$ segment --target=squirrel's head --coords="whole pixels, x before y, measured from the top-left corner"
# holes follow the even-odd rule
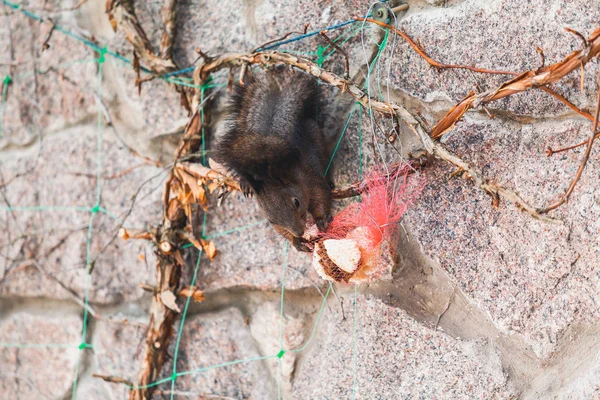
[[[298,184],[278,182],[266,182],[255,195],[262,209],[270,223],[280,233],[285,236],[301,237],[304,233],[309,198]]]

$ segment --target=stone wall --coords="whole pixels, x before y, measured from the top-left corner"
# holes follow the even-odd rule
[[[417,203],[407,213],[389,279],[357,288],[335,285],[335,296],[311,268],[309,256],[289,250],[264,222],[254,201],[235,194],[208,215],[207,232],[214,235],[240,227],[251,226],[213,239],[220,253],[214,261],[201,259],[197,285],[205,291],[206,302],[190,304],[177,353],[174,340],[162,377],[170,377],[176,357],[178,371],[196,371],[159,386],[154,397],[215,398],[382,399],[515,399],[600,399],[600,245],[596,238],[600,228],[599,151],[595,149],[570,202],[552,214],[565,222],[561,226],[539,222],[505,201],[494,209],[490,197],[467,181],[451,177],[452,168],[437,160],[421,173],[427,184]],[[91,374],[112,375],[135,381],[141,362],[151,297],[139,285],[155,283],[155,250],[146,242],[114,238],[121,219],[130,228],[145,229],[160,223],[165,171],[187,118],[176,92],[159,78],[145,83],[139,96],[131,66],[107,55],[100,71],[97,53],[57,28],[42,50],[51,28],[4,3],[0,8],[0,75],[13,78],[2,101],[0,147],[0,398],[125,399],[128,387],[94,378]],[[581,40],[564,30],[565,25],[587,36],[600,24],[600,8],[588,0],[447,0],[409,1],[410,9],[397,23],[438,61],[520,72],[541,66],[535,45],[542,47],[548,65],[581,47]],[[470,111],[442,142],[496,182],[514,188],[534,205],[546,204],[566,191],[584,148],[547,158],[545,149],[572,145],[589,137],[590,123],[544,92],[533,90],[490,104],[487,110]],[[197,60],[197,46],[210,55],[246,50],[310,23],[313,30],[366,14],[371,4],[361,1],[202,0],[178,2],[174,60],[182,68]],[[370,76],[371,87],[434,123],[470,91],[492,89],[508,77],[432,68],[400,38],[390,39],[376,72]],[[74,10],[76,1],[24,1],[27,11],[52,18],[62,28],[132,59],[131,47],[120,32],[114,33],[104,12],[104,1],[89,0]],[[354,113],[334,164],[337,186],[358,180],[359,154],[367,167],[420,149],[405,131],[394,149],[376,136],[367,114]],[[579,73],[572,73],[553,88],[583,109],[594,110],[598,60],[587,65],[581,90]],[[160,43],[162,2],[136,2],[136,11],[151,43]],[[362,64],[375,32],[369,29],[345,43],[353,75]],[[353,105],[340,95],[332,130],[338,135]],[[325,44],[317,36],[285,47],[294,51],[310,52]],[[342,59],[337,55],[325,60],[324,67],[343,73]],[[128,147],[163,164],[157,167],[132,154]],[[182,278],[188,284],[196,260]],[[282,346],[288,350],[279,361],[276,356]]]

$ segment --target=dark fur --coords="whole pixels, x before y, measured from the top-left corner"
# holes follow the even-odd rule
[[[234,172],[239,177],[243,191],[253,193],[270,221],[277,231],[293,241],[297,248],[301,247],[297,238],[303,235],[306,216],[309,211],[321,229],[325,229],[330,218],[330,184],[324,174],[327,167],[328,157],[321,128],[317,116],[321,95],[316,80],[301,72],[293,72],[288,69],[280,68],[257,76],[247,77],[244,86],[236,84],[228,112],[228,120],[226,130],[216,149],[216,159]],[[300,206],[296,208],[294,199],[298,199]]]

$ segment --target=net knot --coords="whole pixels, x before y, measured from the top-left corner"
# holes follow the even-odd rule
[[[101,64],[105,62],[105,54],[107,53],[107,49],[105,45],[100,51],[100,55],[97,62]]]

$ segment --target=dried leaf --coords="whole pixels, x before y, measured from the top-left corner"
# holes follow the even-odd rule
[[[199,241],[193,238],[189,237],[188,238],[188,239],[197,249],[202,250],[206,253],[210,260],[212,260],[216,257],[217,253],[217,250],[215,245],[214,242],[208,241],[201,239]]]
[[[210,260],[212,260],[216,257],[217,253],[217,250],[215,245],[214,242],[204,242],[205,246],[204,245],[204,250],[205,250]]]
[[[185,297],[192,297],[194,302],[201,302],[205,300],[205,298],[202,290],[195,288],[197,287],[191,286],[193,287],[186,287],[180,290],[179,295]]]
[[[167,217],[170,221],[174,221],[178,219],[179,219],[181,211],[181,205],[180,201],[176,198],[174,198],[170,200],[167,211]]]
[[[176,303],[176,298],[174,294],[169,290],[165,290],[167,291],[163,291],[160,295],[161,302],[168,308],[179,313],[181,312],[181,311]]]
[[[195,247],[199,250],[203,250],[203,246],[200,241],[197,240],[193,238],[189,237],[188,238],[188,239],[194,246]]]
[[[215,190],[219,188],[220,185],[216,182],[212,181],[213,182],[208,183],[207,187],[208,187],[210,193],[212,194]]]
[[[179,165],[175,167],[175,171],[180,178],[183,184],[189,188],[193,197],[197,202],[203,206],[203,207],[207,205],[207,201],[205,189],[204,190],[203,186],[198,184],[198,178],[189,173],[184,167]],[[182,204],[188,203],[187,198],[184,198]]]
[[[176,251],[172,254],[176,261],[178,265],[182,266],[186,264],[185,263],[181,255],[180,251]]]

